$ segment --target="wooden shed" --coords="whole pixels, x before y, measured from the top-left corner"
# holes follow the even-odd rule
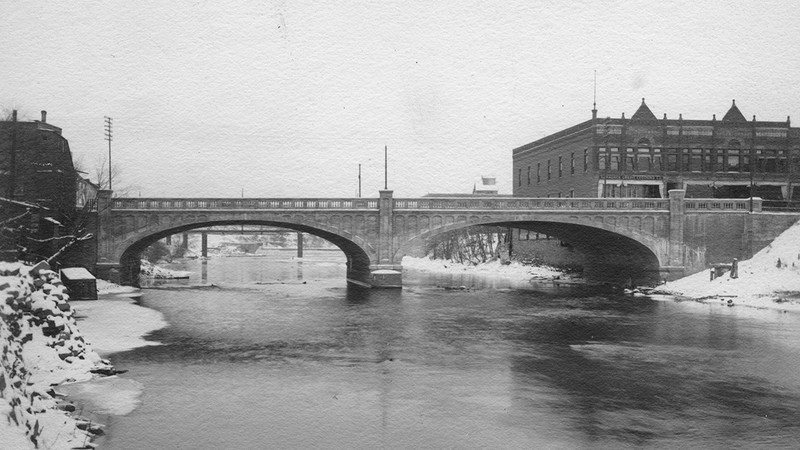
[[[62,281],[67,288],[71,300],[97,300],[97,295],[96,278],[86,269],[82,267],[73,267],[69,268],[61,268],[60,275]]]

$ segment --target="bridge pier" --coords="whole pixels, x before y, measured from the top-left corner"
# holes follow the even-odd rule
[[[347,276],[347,282],[364,287],[375,288],[402,288],[402,265],[370,265],[368,271],[360,271],[348,269]]]
[[[121,278],[120,273],[121,265],[116,263],[99,263],[99,262],[95,264],[95,277],[101,279],[106,280],[117,284],[121,284]]]
[[[297,257],[299,258],[303,258],[303,233],[301,232],[297,232]]]

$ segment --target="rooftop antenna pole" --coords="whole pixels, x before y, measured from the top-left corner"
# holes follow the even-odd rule
[[[113,118],[106,116],[104,116],[105,122],[105,138],[108,142],[108,167],[109,171],[108,176],[108,189],[112,191],[112,178],[111,174],[112,168],[111,152],[112,132],[112,126]]]
[[[385,146],[385,185],[384,189],[388,191],[388,146]]]
[[[358,196],[360,199],[362,195],[361,186],[361,179],[362,181],[361,174],[361,165],[359,162],[358,167]]]
[[[17,131],[17,110],[12,110],[12,133],[10,149],[8,185],[7,189],[7,197],[13,201],[16,189],[16,175]]]
[[[592,111],[593,119],[596,118],[597,114],[596,103],[596,88],[597,84],[596,69],[594,71],[594,77],[593,98],[593,107]]]

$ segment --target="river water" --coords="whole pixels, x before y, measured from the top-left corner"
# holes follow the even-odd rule
[[[285,253],[259,258],[220,258],[176,264],[172,268],[196,272],[191,280],[145,289],[140,304],[161,311],[170,325],[148,337],[164,344],[111,355],[112,362],[129,372],[122,375],[144,385],[140,407],[126,416],[106,416],[105,449],[415,448],[717,448],[800,447],[800,318],[797,314],[599,294],[595,288],[543,285],[485,277],[462,277],[404,273],[404,290],[371,290],[346,286],[344,259],[339,253],[307,252],[302,262]],[[436,285],[473,286],[470,290],[447,290]]]

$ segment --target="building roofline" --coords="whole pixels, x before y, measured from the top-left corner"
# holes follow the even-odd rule
[[[590,119],[550,135],[544,137],[532,142],[513,149],[514,154],[524,151],[529,150],[542,144],[552,142],[586,130],[587,129],[591,129],[591,125],[594,123],[594,119]]]

